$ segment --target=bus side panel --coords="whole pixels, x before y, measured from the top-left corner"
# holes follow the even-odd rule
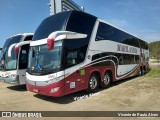
[[[114,82],[115,78],[114,76],[115,72],[115,67],[113,66],[91,66],[86,68],[87,74],[87,80],[89,80],[89,79],[91,75],[91,74],[98,73],[99,73],[100,77],[99,75],[100,79],[99,77],[99,82],[102,82],[103,80],[104,74],[108,71],[109,73],[109,70],[112,74],[111,77]]]
[[[75,72],[69,75],[70,76],[65,77],[65,94],[73,93],[74,92],[79,91],[79,82],[81,82],[81,77],[78,72]]]
[[[115,80],[115,76],[114,78],[115,72],[115,67],[113,66],[88,66],[88,67],[80,69],[81,70],[76,70],[76,71],[69,75],[65,78],[65,95],[68,94],[73,93],[78,91],[87,89],[88,87],[88,82],[91,75],[93,74],[100,75],[96,77],[100,78],[99,79],[99,82],[102,82],[103,78],[104,75],[106,71],[111,71],[112,75],[111,76],[112,80]]]

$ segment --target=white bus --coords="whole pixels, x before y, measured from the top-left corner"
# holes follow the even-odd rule
[[[28,60],[29,44],[27,44],[25,43],[31,40],[32,40],[33,34],[34,33],[21,33],[23,34],[18,34],[8,38],[4,44],[3,48],[1,48],[0,68],[0,80],[4,80],[4,82],[9,83],[14,83],[15,85],[24,84],[25,84],[26,77],[25,77],[27,66]],[[22,42],[23,40],[25,44],[21,44],[21,48],[16,52],[13,51],[17,49],[13,49],[18,43]],[[19,54],[14,54],[17,53]]]
[[[57,97],[61,96],[82,90],[86,90],[89,92],[95,92],[100,87],[107,88],[112,82],[123,79],[140,74],[141,75],[147,72],[149,68],[148,61],[149,55],[148,46],[147,42],[145,42],[134,36],[96,17],[86,13],[78,11],[67,11],[49,17],[42,21],[42,22],[37,29],[30,44],[29,58],[29,62],[27,71],[26,76],[26,85],[28,90],[32,92],[49,96],[53,96]]]

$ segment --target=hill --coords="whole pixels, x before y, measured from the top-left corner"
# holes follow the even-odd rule
[[[157,41],[149,43],[149,46],[150,58],[156,59],[160,59],[160,41]]]

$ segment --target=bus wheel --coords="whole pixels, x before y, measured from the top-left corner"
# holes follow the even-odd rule
[[[141,76],[145,75],[146,71],[146,69],[141,67],[140,66],[139,76]]]
[[[101,87],[104,88],[105,88],[109,87],[111,83],[111,79],[110,74],[106,72],[104,75],[104,78],[102,84],[101,82]]]
[[[139,76],[142,76],[143,75],[143,71],[141,66],[139,72]]]
[[[146,68],[144,66],[143,71],[143,75],[147,74],[146,73]]]
[[[89,79],[88,85],[88,89],[86,91],[90,93],[91,92],[96,92],[97,91],[99,86],[99,82],[98,77],[94,74],[92,74]]]

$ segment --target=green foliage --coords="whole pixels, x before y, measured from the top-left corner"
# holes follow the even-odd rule
[[[158,67],[159,66],[155,67],[151,68],[151,70],[144,76],[149,77],[156,78],[160,77],[160,66]]]
[[[159,59],[160,61],[160,41],[155,41],[157,42],[153,42],[149,43],[149,46],[150,58],[157,59]]]

